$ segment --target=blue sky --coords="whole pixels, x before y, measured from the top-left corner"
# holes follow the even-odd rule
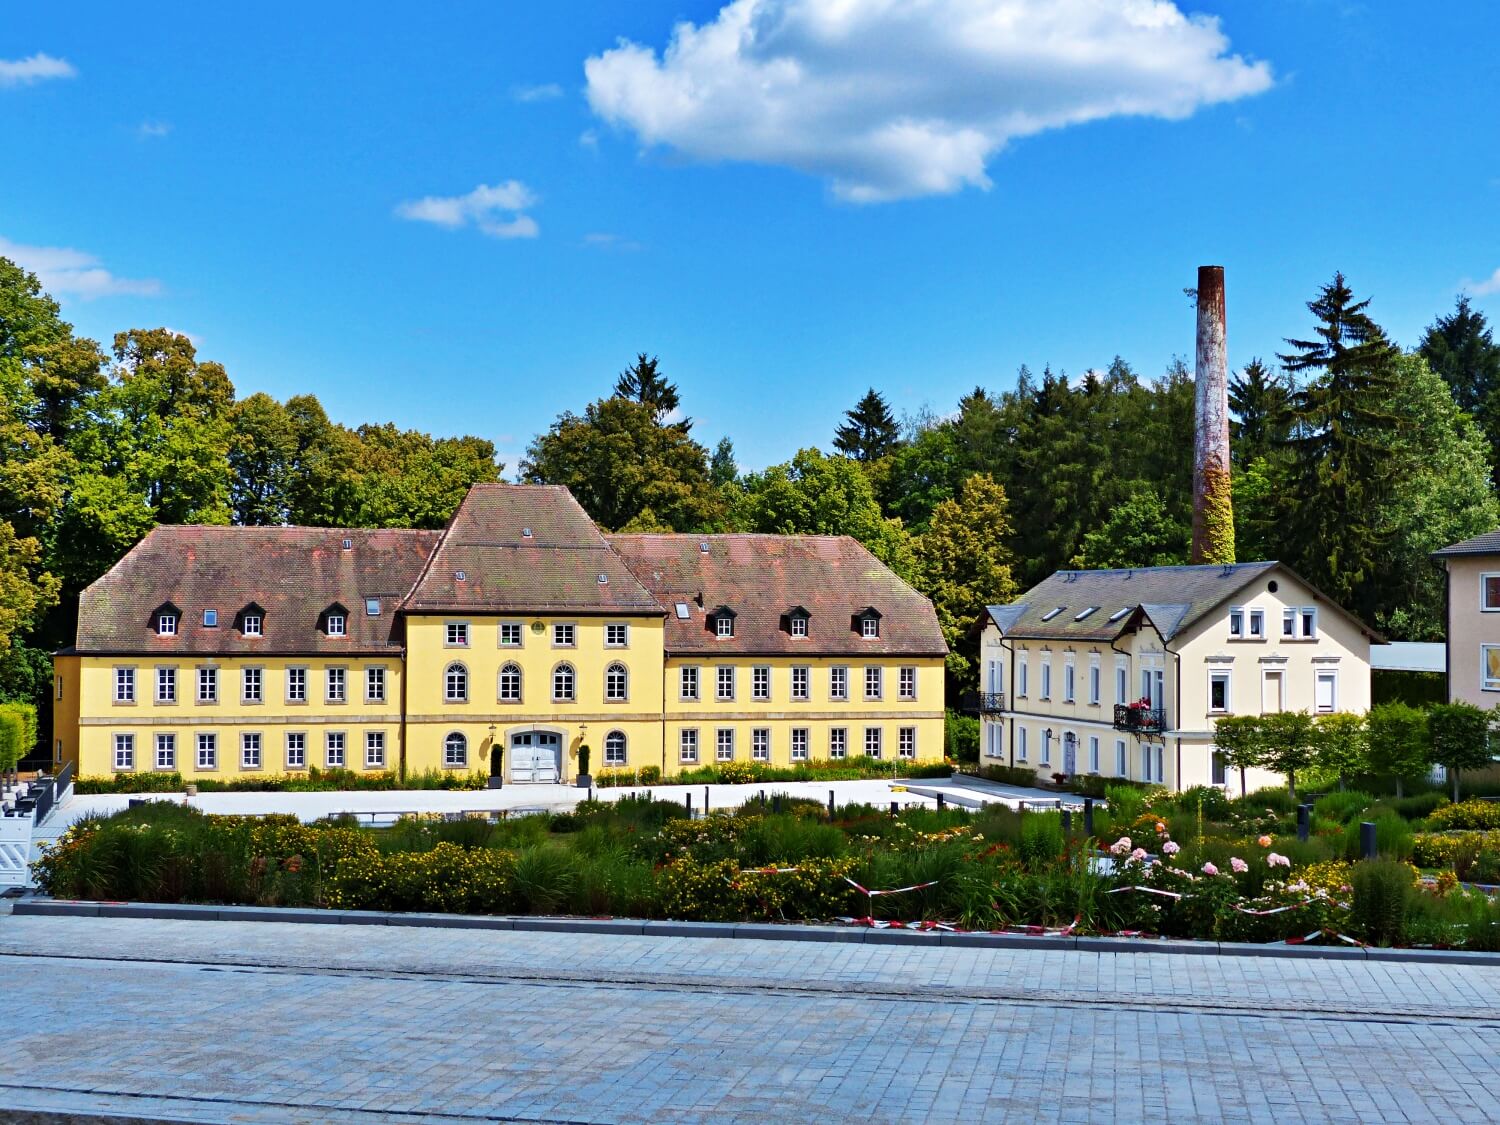
[[[1226,266],[1232,366],[1307,328],[1303,302],[1338,268],[1407,345],[1465,286],[1492,317],[1500,316],[1500,6],[1484,0],[1425,5],[1294,0],[1144,6],[1124,0],[743,0],[725,11],[719,2],[388,5],[262,3],[256,6],[70,3],[7,4],[0,28],[0,248],[48,275],[78,329],[103,340],[122,327],[165,325],[194,336],[204,357],[224,362],[241,394],[315,392],[339,421],[388,420],[438,433],[476,432],[497,442],[511,471],[530,436],[603,392],[637,350],[659,354],[707,444],[729,433],[745,466],[759,467],[828,440],[842,410],[873,384],[900,410],[947,410],[971,386],[1011,387],[1019,364],[1081,372],[1121,354],[1145,375],[1192,351],[1193,313],[1182,293],[1202,262]]]

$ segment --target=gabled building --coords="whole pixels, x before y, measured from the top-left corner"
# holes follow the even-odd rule
[[[1156,783],[1176,789],[1229,783],[1227,767],[1213,749],[1213,724],[1222,716],[1287,710],[1364,712],[1370,704],[1369,646],[1382,639],[1279,562],[1058,572],[1009,605],[989,607],[981,620],[981,762],[1027,767],[1044,776],[1091,774]],[[1250,772],[1250,786],[1277,783],[1275,774]]]
[[[591,747],[591,770],[657,767],[667,774],[708,760],[783,763],[869,753],[882,758],[941,758],[944,642],[931,605],[850,539],[791,536],[604,536],[564,487],[476,484],[444,532],[199,526],[158,527],[82,595],[76,645],[55,655],[55,756],[86,776],[151,770],[218,779],[331,767],[362,771],[483,771],[509,782],[569,780],[578,772],[580,747]]]
[[[1466,702],[1488,709],[1500,701],[1500,530],[1459,542],[1433,553],[1446,571],[1447,698],[1451,702]]]

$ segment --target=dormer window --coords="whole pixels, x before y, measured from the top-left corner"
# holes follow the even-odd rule
[[[160,611],[156,619],[156,632],[158,636],[176,636],[178,629],[178,615],[172,611]]]
[[[257,637],[262,636],[262,618],[260,613],[247,613],[242,617],[242,634],[247,637]]]
[[[712,628],[715,636],[721,639],[728,639],[734,637],[734,626],[735,614],[733,610],[721,605],[710,614]]]
[[[347,609],[341,603],[335,603],[327,608],[320,617],[320,631],[329,637],[342,637],[347,635]]]
[[[795,637],[806,637],[808,634],[808,618],[804,616],[798,616],[791,619],[791,635]]]
[[[326,619],[326,635],[331,636],[344,636],[346,632],[346,622],[343,614],[330,612]]]
[[[806,638],[809,634],[809,627],[810,615],[804,607],[794,606],[783,618],[783,626],[792,638]]]
[[[878,639],[880,615],[873,607],[868,607],[855,615],[854,622],[856,630],[862,639]]]
[[[256,603],[252,602],[243,607],[235,616],[235,627],[243,637],[261,637],[263,633],[264,609]]]

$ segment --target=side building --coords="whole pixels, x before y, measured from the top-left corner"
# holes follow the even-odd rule
[[[1230,783],[1229,770],[1213,745],[1213,724],[1222,716],[1292,710],[1365,712],[1370,705],[1370,645],[1382,639],[1279,562],[1058,572],[1009,605],[989,607],[981,619],[981,761],[1027,768],[1039,774],[1090,774],[1155,783],[1175,789]],[[1278,775],[1250,770],[1250,786],[1276,784]]]
[[[1447,701],[1468,703],[1488,710],[1500,702],[1500,530],[1456,543],[1435,552],[1433,557],[1445,568],[1447,579],[1446,616],[1447,671]]]
[[[851,539],[789,536],[604,536],[564,487],[476,484],[444,531],[159,526],[83,594],[75,645],[55,655],[55,757],[88,776],[149,770],[218,779],[332,768],[374,772],[483,771],[496,783],[570,781],[579,774],[586,745],[590,770],[658,767],[665,775],[709,761],[788,763],[865,754],[893,760],[942,758],[944,643],[931,605]]]

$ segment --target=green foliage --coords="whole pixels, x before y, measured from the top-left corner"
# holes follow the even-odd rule
[[[1345,824],[1375,803],[1375,798],[1369,794],[1354,789],[1327,794],[1314,801],[1314,812],[1318,817],[1332,819]]]
[[[1500,464],[1500,351],[1484,314],[1474,309],[1467,294],[1460,294],[1450,315],[1439,315],[1423,336],[1417,351],[1447,385],[1457,406],[1471,416],[1485,435],[1490,448],[1490,466]]]
[[[1353,902],[1352,917],[1358,936],[1375,945],[1398,945],[1405,936],[1407,910],[1414,896],[1413,873],[1410,866],[1400,861],[1381,859],[1364,861],[1355,865],[1352,872]]]
[[[22,758],[28,755],[36,744],[38,735],[36,708],[29,703],[19,702],[0,703],[0,771],[14,769]]]
[[[1215,786],[1205,786],[1201,785],[1192,787],[1176,795],[1175,802],[1177,808],[1183,812],[1196,815],[1200,812],[1205,819],[1211,821],[1223,821],[1229,818],[1232,807],[1229,799],[1221,789]]]
[[[1471,799],[1460,803],[1448,804],[1433,810],[1428,819],[1432,827],[1440,830],[1471,829],[1481,830],[1500,829],[1500,802]]]
[[[1377,854],[1383,857],[1402,860],[1409,860],[1414,853],[1415,839],[1410,823],[1398,814],[1389,810],[1377,812],[1370,808],[1358,819],[1349,822],[1344,833],[1342,855],[1347,859],[1356,859],[1361,857],[1361,822],[1373,822],[1376,827],[1376,840]]]
[[[1429,768],[1430,747],[1427,713],[1402,702],[1388,702],[1374,705],[1367,716],[1368,766],[1376,775],[1395,779],[1399,791],[1404,782],[1422,777]]]
[[[1219,718],[1215,724],[1214,746],[1224,757],[1228,765],[1241,771],[1241,797],[1246,795],[1246,770],[1260,764],[1267,750],[1265,728],[1260,716],[1247,715]]]
[[[1022,818],[1018,851],[1023,862],[1031,869],[1039,869],[1057,860],[1063,853],[1066,843],[1059,813],[1030,813]]]
[[[945,733],[946,757],[953,761],[961,763],[977,763],[979,758],[980,742],[980,721],[976,718],[949,709],[945,713]]]
[[[1302,711],[1285,711],[1260,716],[1260,723],[1263,751],[1258,763],[1287,777],[1289,794],[1295,804],[1296,773],[1313,764],[1318,747],[1318,731],[1312,716]]]
[[[1166,505],[1154,488],[1146,487],[1138,491],[1113,508],[1098,528],[1084,535],[1077,565],[1086,568],[1121,568],[1176,565],[1187,563],[1190,529],[1170,516]]]
[[[669,416],[679,405],[678,388],[660,371],[659,357],[649,357],[642,351],[632,366],[627,368],[618,376],[614,389],[614,395],[649,407],[657,424],[664,424]],[[691,427],[691,422],[686,420],[675,424],[685,433]]]
[[[846,420],[836,431],[833,446],[847,456],[859,461],[876,461],[888,454],[896,444],[899,434],[899,427],[884,397],[871,387],[855,407],[845,413]]]
[[[1314,742],[1314,760],[1317,768],[1339,779],[1341,783],[1354,774],[1367,771],[1369,764],[1369,740],[1365,717],[1345,712],[1319,714],[1315,719]]]
[[[1432,761],[1447,768],[1451,777],[1453,798],[1457,802],[1460,792],[1460,775],[1463,770],[1475,770],[1488,766],[1491,761],[1490,737],[1495,720],[1494,714],[1467,703],[1436,704],[1429,709],[1427,725],[1430,757]]]

